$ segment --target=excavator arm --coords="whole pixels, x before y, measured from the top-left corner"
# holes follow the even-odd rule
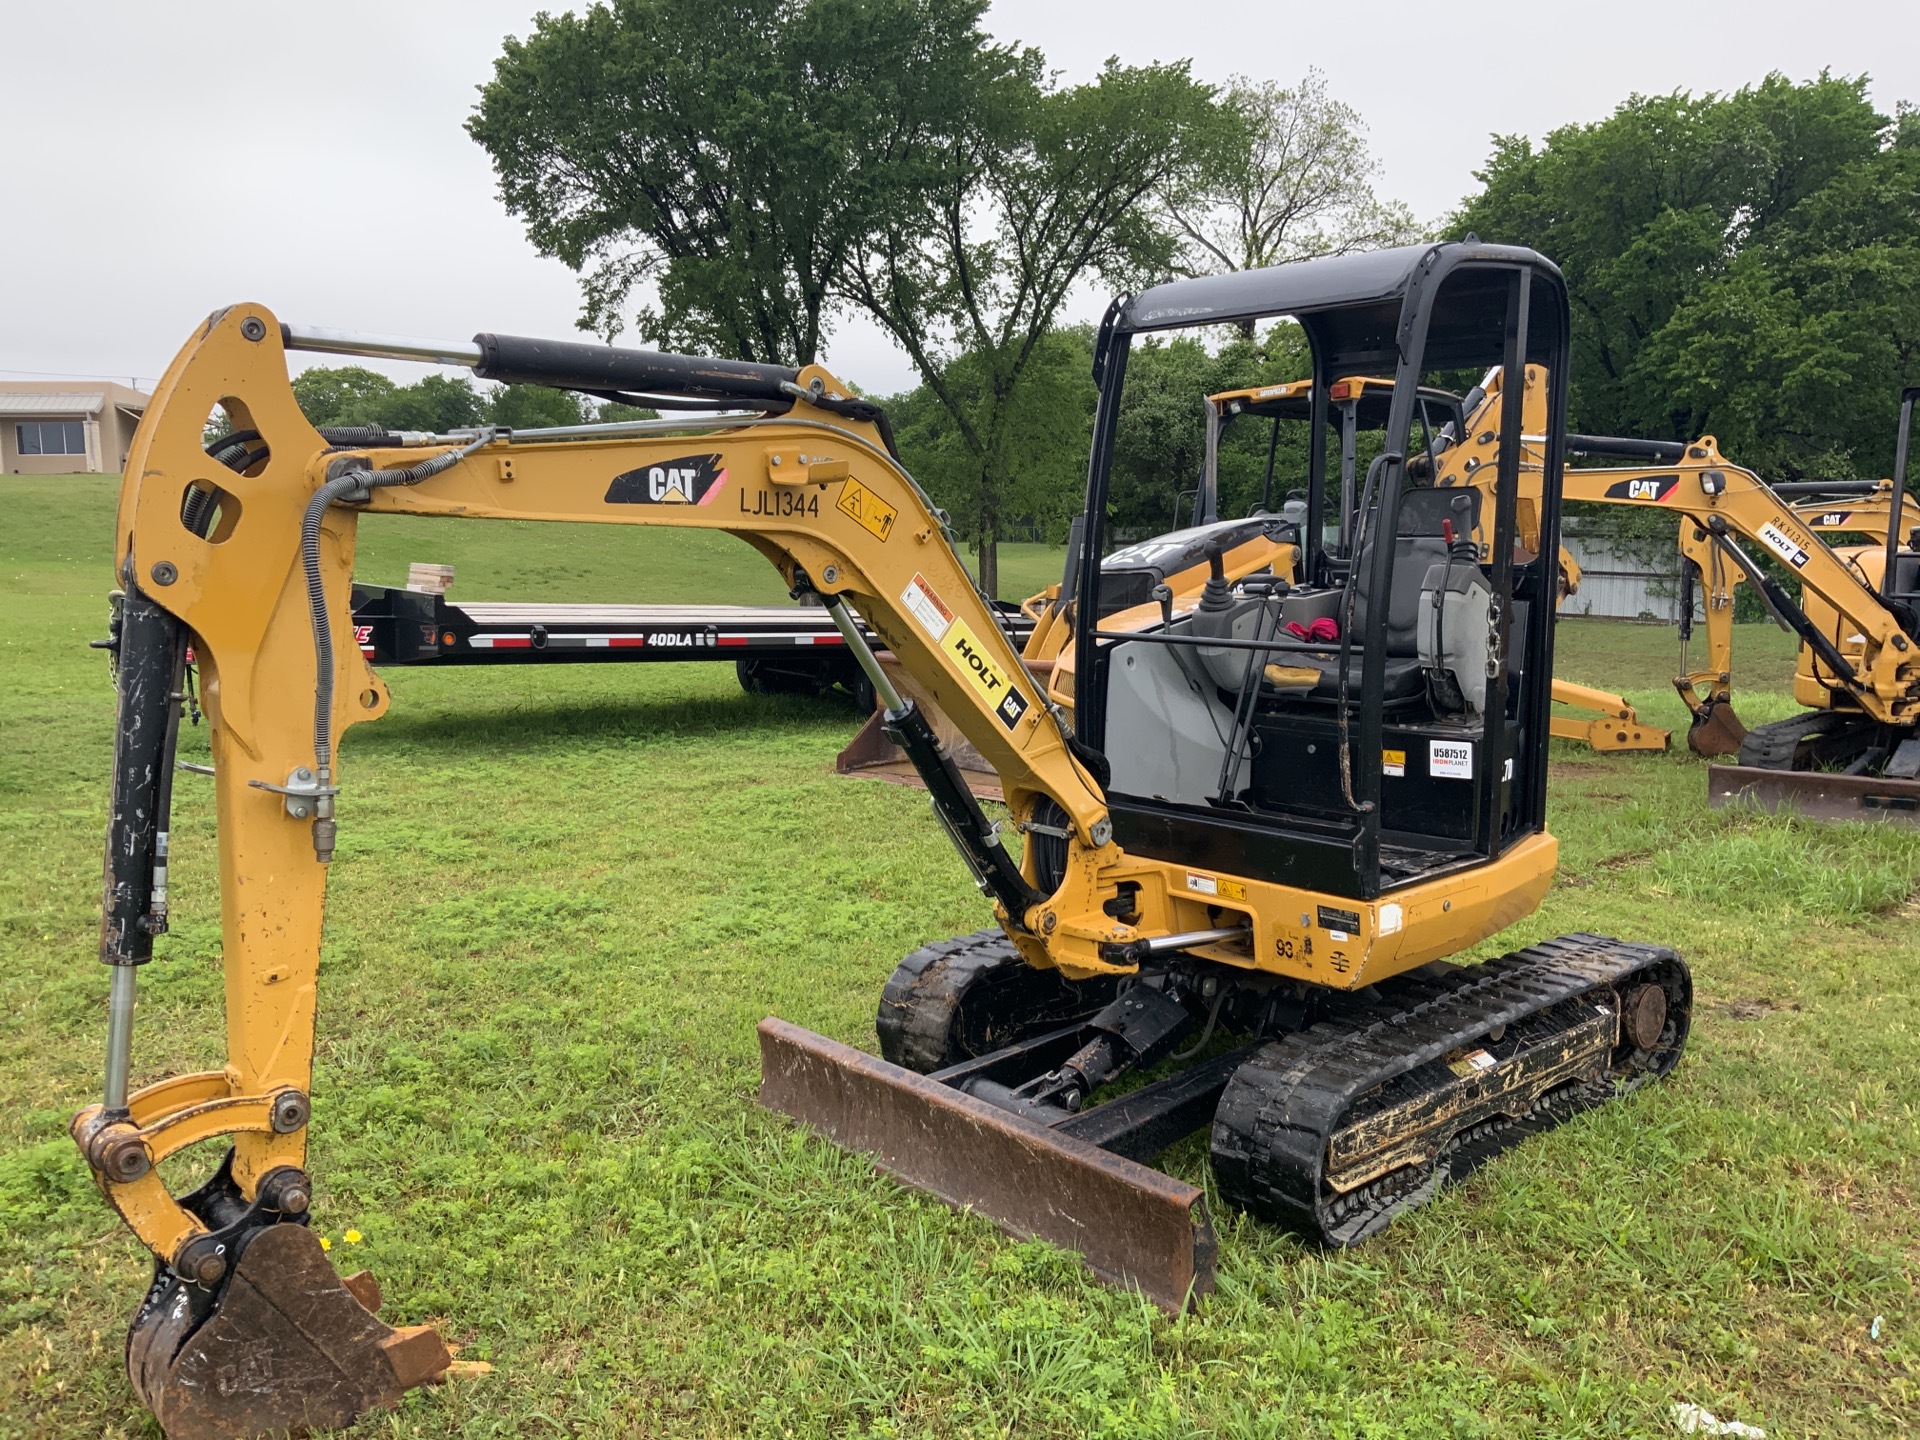
[[[1750,583],[1820,662],[1828,689],[1848,696],[1882,723],[1906,727],[1920,717],[1920,655],[1898,617],[1860,573],[1818,538],[1807,519],[1752,472],[1725,461],[1710,435],[1679,448],[1685,452],[1664,465],[1567,470],[1564,489],[1565,498],[1660,507],[1681,517],[1681,552],[1709,585],[1709,673],[1718,676],[1730,669],[1731,590],[1740,579]],[[1796,571],[1804,587],[1832,608],[1849,638],[1838,642],[1808,618],[1804,608],[1758,566],[1741,541]]]
[[[1700,753],[1723,753],[1726,736],[1736,750],[1744,730],[1729,712],[1733,586],[1749,582],[1781,623],[1798,635],[1821,687],[1848,699],[1881,725],[1906,728],[1920,718],[1920,653],[1899,616],[1859,568],[1818,539],[1815,528],[1839,529],[1889,514],[1887,492],[1877,487],[1864,503],[1873,516],[1840,515],[1838,510],[1796,506],[1754,473],[1725,460],[1711,435],[1683,443],[1568,435],[1569,453],[1635,460],[1640,464],[1564,470],[1564,500],[1660,508],[1676,516],[1688,574],[1707,586],[1708,669],[1676,678],[1676,686],[1696,717],[1691,743]],[[1464,425],[1464,438],[1437,458],[1436,485],[1478,485],[1490,474],[1486,460],[1497,440],[1497,409],[1504,379],[1496,371],[1483,382],[1484,396]],[[1530,365],[1525,379],[1526,474],[1541,472],[1540,436],[1545,426],[1545,376]],[[1755,563],[1741,542],[1791,568],[1827,613],[1820,624]]]
[[[388,709],[388,691],[354,644],[349,593],[362,512],[725,529],[766,555],[796,593],[818,596],[877,681],[892,731],[917,764],[957,845],[1027,963],[1075,977],[1129,972],[1126,954],[1167,912],[1143,904],[1139,929],[1102,910],[1127,874],[1097,781],[962,567],[928,501],[892,456],[880,418],[826,374],[486,336],[441,358],[468,360],[481,375],[759,410],[602,427],[439,437],[315,430],[298,409],[287,377],[287,343],[342,349],[340,337],[290,331],[260,305],[237,305],[210,317],[162,378],[131,450],[116,520],[117,617],[113,639],[121,708],[100,951],[113,976],[105,1095],[72,1124],[101,1191],[157,1259],[156,1286],[130,1341],[130,1373],[172,1436],[217,1435],[290,1423],[289,1395],[308,1424],[337,1424],[445,1367],[446,1353],[431,1331],[389,1331],[367,1313],[368,1286],[347,1295],[301,1227],[312,1193],[304,1170],[324,892],[337,824],[352,822],[352,776],[340,766],[339,736]],[[219,852],[228,1055],[222,1068],[129,1088],[136,977],[167,924],[166,864],[173,753],[190,648],[210,724]],[[915,707],[895,694],[846,610],[850,604],[1002,778],[1014,825],[1042,824],[1065,848],[1051,884],[1009,855]],[[264,1330],[323,1381],[277,1384],[257,1415],[214,1383]],[[170,1194],[158,1166],[190,1145],[224,1138],[233,1148],[219,1175],[192,1196]],[[318,1299],[303,1309],[283,1303],[289,1289]],[[225,423],[222,438],[205,445],[210,415]]]

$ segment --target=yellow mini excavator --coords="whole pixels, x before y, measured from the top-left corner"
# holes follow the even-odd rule
[[[1679,517],[1683,672],[1696,583],[1705,587],[1710,669],[1680,674],[1674,683],[1694,716],[1689,745],[1703,755],[1738,753],[1738,765],[1709,768],[1709,796],[1716,806],[1734,800],[1770,809],[1787,805],[1817,819],[1920,818],[1920,544],[1920,531],[1905,535],[1905,482],[1916,388],[1903,392],[1892,478],[1883,482],[1805,482],[1775,487],[1723,457],[1711,435],[1681,443],[1568,434],[1569,455],[1638,460],[1638,465],[1566,469],[1561,487],[1564,499],[1659,508]],[[1801,639],[1793,695],[1810,712],[1749,729],[1733,716],[1730,700],[1733,584],[1749,583],[1774,619]],[[1499,442],[1493,430],[1471,423],[1462,443],[1438,452],[1433,463],[1437,487],[1475,487]],[[1527,470],[1542,471],[1549,386],[1540,371],[1526,372]],[[1743,540],[1798,577],[1802,593],[1797,600],[1741,547]],[[1883,531],[1878,543],[1828,546],[1816,532],[1857,532],[1868,526]],[[1501,376],[1488,375],[1481,410],[1488,411],[1500,394]]]
[[[1160,286],[1112,305],[1096,342],[1099,400],[1070,617],[1073,643],[1044,686],[1022,665],[896,454],[884,414],[824,372],[488,334],[434,345],[287,325],[256,303],[223,308],[198,329],[162,378],[132,446],[115,527],[118,725],[100,943],[111,978],[104,1097],[74,1119],[73,1134],[104,1195],[155,1258],[154,1281],[129,1331],[128,1374],[173,1440],[344,1424],[444,1370],[448,1353],[431,1328],[389,1329],[368,1276],[338,1278],[313,1232],[306,1148],[325,877],[355,792],[339,737],[388,709],[389,694],[352,641],[349,590],[360,514],[493,517],[726,530],[763,553],[796,593],[819,597],[862,666],[998,925],[909,955],[880,994],[877,1057],[773,1019],[761,1023],[762,1100],[944,1199],[1079,1252],[1095,1271],[1176,1311],[1209,1289],[1214,1243],[1203,1189],[1145,1163],[1180,1136],[1206,1128],[1218,1197],[1329,1245],[1355,1245],[1524,1137],[1670,1072],[1688,1038],[1692,982],[1673,950],[1577,933],[1465,967],[1447,962],[1531,912],[1552,881],[1557,847],[1544,825],[1569,308],[1559,271],[1532,251],[1468,241],[1355,255]],[[1328,388],[1357,369],[1395,376],[1383,444],[1354,496],[1351,547],[1330,554],[1315,525],[1277,533],[1299,562],[1230,577],[1223,540],[1204,545],[1210,578],[1188,602],[1149,594],[1117,613],[1103,592],[1104,504],[1133,336],[1281,317],[1299,324],[1314,356],[1309,514],[1326,509]],[[226,1064],[133,1087],[136,978],[168,926],[169,781],[189,665],[196,668],[211,730],[226,996]],[[664,420],[440,436],[314,429],[293,402],[289,349],[466,364],[482,379],[553,386],[667,410]],[[1544,460],[1527,476],[1520,386],[1501,397],[1499,433],[1472,450],[1493,478],[1465,488],[1418,484],[1411,458],[1433,449],[1415,404],[1422,386],[1492,366],[1542,376]],[[854,612],[1001,779],[1008,819],[990,822],[915,704],[892,686]],[[171,1193],[160,1162],[206,1140],[231,1145],[216,1175],[189,1194]]]

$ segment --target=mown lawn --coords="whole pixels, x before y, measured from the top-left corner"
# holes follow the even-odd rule
[[[1669,1083],[1532,1143],[1358,1252],[1326,1255],[1220,1209],[1219,1294],[1181,1322],[1089,1281],[1069,1258],[907,1193],[755,1108],[754,1021],[772,1012],[870,1049],[876,992],[903,951],[987,919],[919,794],[829,773],[854,719],[842,709],[744,696],[726,666],[392,672],[393,715],[350,733],[324,966],[313,1150],[318,1224],[344,1262],[380,1273],[395,1322],[432,1319],[492,1373],[422,1393],[360,1431],[377,1436],[1662,1436],[1677,1398],[1792,1436],[1899,1435],[1920,1423],[1916,1203],[1920,1198],[1919,834],[1825,829],[1708,812],[1703,767],[1689,757],[1555,756],[1553,824],[1563,843],[1561,883],[1505,945],[1581,928],[1672,942],[1691,958],[1701,998],[1691,1056]],[[104,660],[81,643],[104,632],[111,485],[7,478],[0,557],[0,1436],[156,1435],[120,1372],[122,1329],[146,1281],[143,1260],[91,1187],[63,1127],[97,1090],[107,979],[93,956],[113,716]],[[453,560],[459,596],[778,599],[772,570],[725,539],[390,521],[368,532],[361,573],[397,581],[409,560]],[[144,975],[136,1079],[220,1063],[219,967],[208,788],[182,776],[176,817],[175,928]],[[1626,689],[1650,720],[1677,726],[1670,631],[1569,624],[1561,673]],[[1058,567],[1038,548],[1007,566],[1018,588]],[[1770,655],[1777,686],[1786,647],[1742,631],[1741,654]],[[1189,1141],[1165,1163],[1204,1182],[1203,1149]],[[1782,696],[1744,703],[1749,719],[1786,713]]]

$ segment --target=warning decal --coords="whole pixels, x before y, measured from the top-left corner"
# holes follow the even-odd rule
[[[1186,888],[1192,892],[1240,902],[1245,902],[1247,894],[1245,885],[1239,881],[1198,872],[1188,871],[1186,877]]]
[[[921,574],[916,573],[901,595],[902,602],[920,625],[937,642],[943,641],[954,622],[954,615],[937,596]]]
[[[897,518],[898,510],[885,502],[855,479],[849,478],[842,487],[836,507],[879,540],[886,541]]]
[[[1399,778],[1405,776],[1406,754],[1404,750],[1394,749],[1385,749],[1382,753],[1382,772],[1384,776]]]

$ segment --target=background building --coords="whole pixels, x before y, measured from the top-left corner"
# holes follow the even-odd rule
[[[118,472],[124,467],[134,432],[150,396],[131,387],[103,381],[0,381],[0,473],[35,474],[86,472]]]

